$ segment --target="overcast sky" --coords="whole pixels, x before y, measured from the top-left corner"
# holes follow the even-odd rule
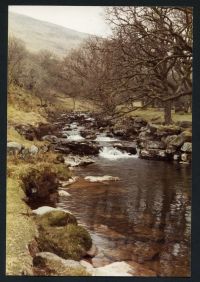
[[[90,6],[32,6],[9,6],[9,11],[10,11],[25,15],[41,20],[50,22],[79,31],[88,33],[96,35],[105,36],[111,33],[109,27],[105,22],[104,17],[104,7]]]

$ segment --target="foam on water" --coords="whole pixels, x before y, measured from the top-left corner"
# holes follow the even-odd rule
[[[100,157],[112,160],[114,160],[126,158],[138,158],[138,155],[132,155],[126,152],[123,152],[113,147],[103,147],[102,151],[101,149],[99,155]]]

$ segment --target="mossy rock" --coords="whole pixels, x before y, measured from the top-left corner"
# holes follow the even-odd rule
[[[67,226],[61,227],[55,227],[41,226],[39,229],[39,236],[37,239],[40,251],[52,252],[63,258],[68,259],[79,260],[86,255],[87,251],[91,248],[92,244],[92,240],[87,230],[81,226],[79,226],[72,224],[68,224]]]
[[[46,213],[38,218],[38,224],[42,226],[48,226],[53,227],[53,226],[57,227],[61,226],[65,226],[69,224],[73,224],[77,225],[77,221],[74,215],[71,214],[61,210],[55,210]]]
[[[184,136],[184,141],[187,142],[192,142],[192,132],[188,130],[186,130],[182,132],[181,135]]]

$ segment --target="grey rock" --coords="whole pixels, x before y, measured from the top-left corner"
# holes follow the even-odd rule
[[[192,143],[190,142],[185,142],[181,148],[181,151],[188,153],[191,153],[192,151]]]
[[[7,150],[8,154],[11,154],[16,155],[20,153],[24,147],[22,144],[15,142],[8,142],[7,145]]]

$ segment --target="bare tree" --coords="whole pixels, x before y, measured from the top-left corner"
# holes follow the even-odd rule
[[[27,56],[27,51],[25,47],[25,44],[20,39],[13,37],[9,37],[8,42],[8,82],[10,83],[19,84],[19,77],[20,77],[23,70],[23,65],[24,61]]]
[[[192,10],[188,8],[144,7],[112,7],[107,10],[107,17],[113,29],[114,36],[112,40],[115,42],[115,54],[119,54],[116,66],[117,73],[119,74],[118,78],[127,90],[129,105],[132,105],[132,101],[139,99],[149,103],[158,101],[164,105],[165,113],[165,123],[172,123],[171,112],[171,103],[183,96],[192,95]]]

